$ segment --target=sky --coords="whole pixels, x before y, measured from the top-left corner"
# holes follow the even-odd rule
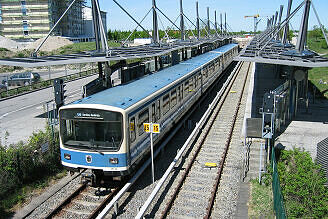
[[[254,22],[253,18],[244,18],[245,15],[252,15],[259,14],[261,19],[257,30],[264,30],[266,27],[268,17],[272,17],[276,11],[279,11],[280,5],[284,5],[283,18],[284,19],[286,15],[288,0],[198,0],[199,4],[199,10],[200,18],[205,19],[207,16],[206,8],[210,7],[210,18],[214,23],[214,12],[216,9],[218,24],[220,21],[219,13],[227,13],[227,22],[233,31],[238,31],[243,30],[248,31],[252,31],[254,27],[253,22]],[[118,30],[133,30],[137,25],[111,0],[99,0],[100,9],[107,12],[107,29]],[[140,21],[152,7],[152,0],[116,0],[121,5],[138,21]],[[180,12],[180,0],[156,0],[157,7],[173,21],[177,18]],[[328,9],[328,0],[312,0],[317,11],[320,19],[324,26],[328,27],[328,17],[326,13]],[[196,0],[183,0],[184,13],[190,20],[194,21],[196,17]],[[294,30],[298,30],[300,26],[300,22],[304,10],[303,8],[291,19],[291,28]],[[310,11],[309,30],[315,25],[319,26],[313,10]],[[142,24],[147,29],[152,29],[152,14],[150,13]],[[163,30],[163,27],[171,26],[164,16],[160,15],[159,27]],[[304,0],[293,0],[292,10],[293,10]],[[90,5],[90,0],[87,0],[87,4]],[[188,21],[186,26],[191,26]],[[175,23],[179,26],[179,20]]]

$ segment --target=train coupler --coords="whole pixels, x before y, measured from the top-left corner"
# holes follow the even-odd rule
[[[81,183],[83,184],[86,183],[92,186],[95,185],[96,180],[95,179],[95,175],[92,173],[82,173],[81,179]]]

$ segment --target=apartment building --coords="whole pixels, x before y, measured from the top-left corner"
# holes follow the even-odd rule
[[[6,37],[14,39],[37,39],[46,36],[56,22],[68,7],[71,1],[69,0],[0,0],[1,19],[0,28],[0,34]],[[58,27],[54,30],[53,34],[61,36],[72,37],[83,35],[84,31],[84,25],[82,8],[85,6],[85,0],[77,0],[60,23]]]

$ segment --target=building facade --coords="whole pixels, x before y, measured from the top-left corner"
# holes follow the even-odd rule
[[[1,19],[0,28],[0,34],[6,37],[14,39],[38,39],[46,36],[50,30],[68,7],[71,1],[69,0],[0,0]],[[72,37],[83,35],[84,31],[84,25],[82,8],[85,6],[85,0],[77,0],[56,28],[53,33],[53,35]]]
[[[93,24],[92,9],[91,7],[84,7],[83,10],[84,29],[84,35],[87,37],[93,37],[94,39],[94,28]],[[104,29],[106,32],[107,35],[107,25],[106,23],[107,21],[106,16],[107,18],[107,13],[103,11],[100,11],[103,25]]]

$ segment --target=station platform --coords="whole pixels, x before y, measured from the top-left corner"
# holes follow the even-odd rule
[[[316,160],[317,150],[317,144],[321,141],[328,137],[328,99],[316,98],[315,100],[310,89],[309,96],[309,106],[307,110],[305,101],[299,101],[298,110],[295,118],[291,121],[287,121],[285,125],[282,127],[275,140],[275,147],[282,149],[289,150],[295,148],[299,148],[310,153],[313,160]],[[246,118],[262,118],[262,116],[259,112],[259,110],[262,106],[264,93],[274,89],[284,82],[280,77],[276,70],[276,66],[268,64],[253,64],[255,70],[252,72],[250,84],[248,92],[247,105],[245,111],[243,137],[245,136]],[[237,204],[237,209],[234,218],[247,218],[248,214],[248,204],[250,200],[250,180],[259,178],[260,149],[261,143],[264,144],[264,139],[252,139],[252,143],[250,147],[250,159],[249,170],[244,181],[241,181],[239,189],[239,196]]]

